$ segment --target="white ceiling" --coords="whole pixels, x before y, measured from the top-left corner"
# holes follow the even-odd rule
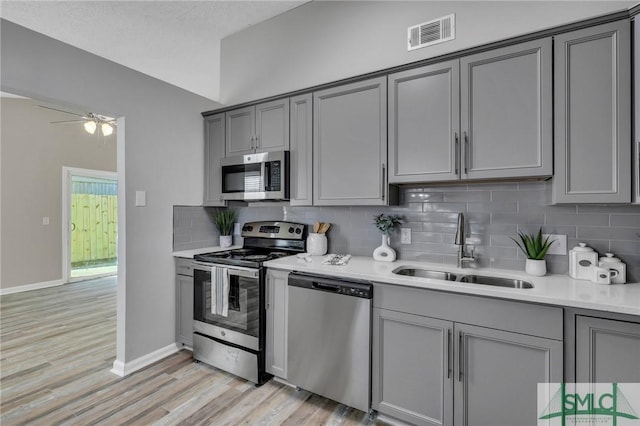
[[[76,1],[22,1],[0,0],[0,16],[7,20],[190,91],[213,100],[219,100],[220,68],[220,39],[296,7],[308,1],[248,1],[240,0],[222,1],[218,0],[200,1],[96,1],[92,0]]]

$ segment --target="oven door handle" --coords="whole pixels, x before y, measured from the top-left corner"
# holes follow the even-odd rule
[[[228,274],[230,276],[237,276],[249,278],[259,278],[259,270],[252,268],[230,267],[228,265],[216,264],[201,262],[193,261],[194,269],[206,271],[211,271],[211,268],[215,266],[223,267],[227,268]]]

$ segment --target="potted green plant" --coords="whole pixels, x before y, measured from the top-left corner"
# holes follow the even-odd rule
[[[543,239],[541,227],[536,234],[528,234],[520,232],[518,233],[520,240],[520,242],[513,238],[512,239],[527,257],[525,268],[525,272],[534,276],[542,276],[546,275],[546,262],[544,259],[551,245],[553,244],[554,240],[549,240],[548,236]]]
[[[220,234],[220,247],[224,248],[232,246],[232,234],[234,225],[236,218],[236,211],[231,209],[220,209],[216,211],[214,218],[215,224]]]
[[[396,253],[394,249],[389,246],[389,236],[393,231],[394,228],[402,223],[403,217],[396,215],[386,215],[382,212],[381,214],[374,216],[374,223],[377,228],[382,234],[382,244],[374,250],[373,257],[375,260],[393,262],[396,258]]]

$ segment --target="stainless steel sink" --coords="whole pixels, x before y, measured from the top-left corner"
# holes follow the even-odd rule
[[[398,275],[410,276],[415,277],[437,279],[441,280],[454,281],[458,278],[457,275],[449,272],[430,270],[418,268],[402,267],[398,268],[391,272]]]
[[[471,283],[504,287],[525,289],[529,289],[534,287],[532,283],[523,280],[517,279],[497,277],[474,275],[462,275],[458,281],[467,283]]]
[[[478,284],[512,288],[525,289],[534,288],[533,284],[527,281],[511,278],[496,277],[470,274],[457,274],[449,272],[410,267],[400,267],[392,271],[393,274],[422,278],[438,279],[439,280]]]

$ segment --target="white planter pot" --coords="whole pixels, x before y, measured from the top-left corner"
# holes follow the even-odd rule
[[[323,255],[327,253],[327,236],[323,233],[309,233],[307,240],[307,253],[313,256],[318,256]]]
[[[545,276],[547,271],[546,268],[546,261],[544,260],[527,259],[525,266],[525,272],[530,275],[535,276]]]
[[[223,248],[227,248],[231,246],[233,242],[233,236],[231,235],[221,235],[220,238],[220,247]]]
[[[396,260],[396,253],[394,249],[389,246],[389,235],[382,235],[382,245],[376,248],[373,253],[373,258],[377,261],[381,261],[392,262]]]

